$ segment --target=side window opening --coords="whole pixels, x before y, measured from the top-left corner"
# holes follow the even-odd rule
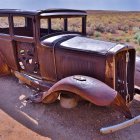
[[[81,17],[75,17],[71,18],[68,18],[68,31],[77,32],[81,33],[82,31],[82,21]]]
[[[44,19],[40,19],[40,37],[42,37],[48,34],[48,19],[46,18]]]
[[[64,18],[51,18],[50,22],[51,24],[49,28],[49,22],[48,18],[43,18],[41,19],[40,20],[40,37],[42,37],[50,33],[53,33],[60,32],[64,31]]]
[[[9,24],[8,17],[6,16],[0,16],[0,33],[7,34],[9,34]]]
[[[52,32],[59,32],[64,30],[64,19],[62,18],[52,18],[51,21],[51,28]]]
[[[33,37],[33,23],[32,18],[28,17],[20,16],[13,16],[13,21],[14,27],[13,31],[14,29],[14,35],[24,36]]]

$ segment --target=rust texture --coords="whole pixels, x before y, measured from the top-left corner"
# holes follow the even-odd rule
[[[119,44],[91,39],[86,36],[86,12],[79,10],[61,9],[57,9],[34,11],[14,10],[6,9],[4,10],[0,9],[0,17],[8,19],[6,26],[0,26],[0,52],[2,57],[0,57],[0,74],[9,74],[9,70],[12,70],[15,76],[26,84],[27,84],[37,89],[42,92],[31,97],[38,102],[43,102],[47,103],[54,102],[57,98],[61,91],[65,91],[72,92],[85,99],[97,105],[104,106],[112,105],[122,107],[125,112],[129,112],[126,108],[125,104],[133,100],[134,92],[135,53],[135,49],[133,47],[123,44]],[[69,18],[80,18],[81,24],[82,25],[81,30],[75,31],[71,31],[69,27]],[[53,28],[52,19],[59,19],[63,20],[63,29]],[[139,75],[139,61],[136,61],[136,73],[135,82],[139,87],[140,80],[137,75]],[[81,75],[87,80],[85,81],[81,79],[79,81],[72,77],[75,75]],[[16,23],[15,17],[21,18],[24,22],[22,23]],[[46,27],[42,27],[41,20],[46,20]],[[120,101],[121,105],[117,102]]]
[[[63,79],[58,82],[47,91],[49,92],[46,92],[46,96],[44,93],[44,97],[48,97],[47,96],[54,93],[55,92],[68,91],[77,94],[83,98],[97,105],[104,106],[110,105],[112,103],[116,96],[117,92],[102,82],[96,79],[90,77],[84,76],[80,76],[86,80],[80,80],[76,78],[74,78],[79,76],[81,75],[74,76],[68,77]]]
[[[135,92],[138,94],[140,94],[140,57],[137,56],[136,58],[135,71]]]
[[[3,57],[1,53],[0,54],[0,76],[4,76],[10,74],[10,70],[5,62]]]
[[[18,54],[17,58],[18,56],[18,61],[20,68],[20,70],[25,71],[32,74],[39,74],[39,65],[37,57],[35,45],[31,43],[19,42],[17,42],[17,50]]]
[[[140,88],[140,57],[136,57],[136,62],[135,75],[135,85],[139,86]]]

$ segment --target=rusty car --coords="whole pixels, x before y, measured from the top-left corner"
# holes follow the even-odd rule
[[[140,59],[138,58],[136,62],[137,66],[136,70],[135,65],[136,51],[132,46],[125,44],[121,44],[98,40],[92,39],[86,36],[86,23],[87,13],[81,10],[63,9],[53,9],[33,11],[10,9],[0,9],[0,76],[3,76],[11,74],[15,75],[21,82],[30,86],[38,90],[36,94],[32,95],[27,99],[34,102],[53,103],[60,97],[60,102],[62,99],[62,106],[67,107],[63,103],[64,99],[75,99],[75,104],[82,100],[88,101],[99,106],[110,106],[124,114],[128,118],[132,118],[128,105],[133,100],[136,89],[139,92],[140,82],[139,74],[140,72]],[[76,104],[72,105],[71,102],[74,100],[70,100],[68,107],[73,108]],[[135,83],[135,70],[137,74]]]

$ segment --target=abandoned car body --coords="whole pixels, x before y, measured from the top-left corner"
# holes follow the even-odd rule
[[[85,37],[86,33],[86,12],[79,10],[57,9],[37,11],[5,10],[0,10],[0,17],[7,22],[7,27],[0,25],[0,74],[5,75],[12,73],[24,83],[38,89],[40,93],[30,97],[28,99],[37,102],[51,103],[55,101],[61,93],[74,94],[74,97],[80,100],[80,98],[90,101],[90,102],[100,106],[112,106],[122,112],[123,112],[126,117],[131,118],[131,114],[126,104],[133,100],[134,92],[134,83],[135,61],[135,49],[132,47],[127,45],[95,40]],[[75,19],[78,18],[78,24],[80,21],[81,25],[76,31],[75,28],[75,24],[71,23]],[[24,24],[18,23],[21,19]],[[60,25],[60,27],[56,27],[56,24]],[[57,21],[61,19],[61,23]],[[43,26],[45,22],[46,27]]]

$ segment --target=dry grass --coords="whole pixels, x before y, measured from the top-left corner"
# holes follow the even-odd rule
[[[99,11],[88,11],[87,26],[87,33],[89,37],[98,39],[105,40],[113,42],[126,43],[135,47],[136,49],[138,54],[140,54],[140,12],[113,12],[107,11],[109,12]],[[137,38],[136,36],[137,34]]]

